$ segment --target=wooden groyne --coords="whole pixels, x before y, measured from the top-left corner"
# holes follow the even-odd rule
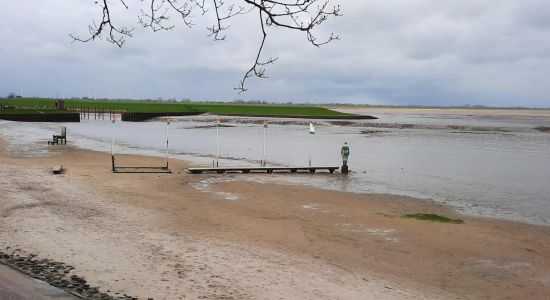
[[[80,122],[80,113],[47,113],[41,114],[37,113],[31,114],[4,114],[0,113],[0,119],[12,121],[29,122]]]
[[[320,170],[325,170],[332,174],[340,167],[333,166],[308,166],[304,167],[225,167],[187,168],[188,172],[192,174],[211,173],[218,173],[220,174],[229,172],[252,173],[291,173],[308,172],[313,174]]]

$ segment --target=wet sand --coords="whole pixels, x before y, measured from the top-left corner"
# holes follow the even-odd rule
[[[191,175],[184,172],[186,162],[170,161],[174,174],[113,174],[110,170],[110,157],[106,153],[51,146],[57,155],[42,157],[22,157],[2,143],[0,163],[0,229],[0,249],[10,247],[75,266],[75,272],[105,292],[134,295],[140,298],[169,299],[219,298],[226,299],[437,299],[547,299],[550,294],[550,228],[511,222],[462,216],[443,206],[407,197],[336,192],[305,187],[269,183],[274,175]],[[401,218],[405,213],[439,213],[464,220],[465,224],[443,224]],[[118,161],[130,165],[162,165],[163,158],[124,155]],[[62,163],[68,171],[58,176],[50,174],[51,166]]]

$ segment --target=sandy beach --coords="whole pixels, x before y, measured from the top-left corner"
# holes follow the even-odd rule
[[[140,299],[498,299],[548,299],[550,292],[550,228],[493,219],[475,218],[458,214],[449,208],[426,201],[400,196],[338,192],[293,185],[272,184],[272,177],[285,175],[192,175],[185,172],[186,162],[174,160],[169,161],[173,174],[112,174],[109,154],[67,147],[52,147],[52,156],[22,157],[3,140],[0,144],[0,249],[6,253],[18,252],[65,263],[74,267],[71,273],[84,277],[88,283],[113,296],[127,294]],[[434,213],[464,220],[463,224],[438,223],[402,218],[408,213]],[[120,164],[159,165],[164,161],[156,157],[126,155],[119,158]],[[66,173],[52,176],[51,167],[63,163]]]

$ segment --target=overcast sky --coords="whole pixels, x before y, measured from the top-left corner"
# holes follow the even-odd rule
[[[198,15],[195,19],[196,27],[189,29],[174,18],[175,31],[153,33],[138,26],[135,12],[140,1],[126,0],[133,9],[124,13],[118,0],[110,0],[115,6],[114,22],[136,28],[135,35],[122,50],[103,40],[86,43],[72,43],[69,34],[86,35],[88,25],[94,18],[99,20],[101,12],[91,0],[59,0],[39,1],[4,0],[0,12],[0,96],[19,91],[22,84],[24,96],[56,97],[56,95],[119,98],[188,98],[194,100],[262,100],[282,102],[338,102],[384,104],[523,106],[550,107],[550,0],[330,0],[342,7],[343,16],[322,25],[317,32],[321,38],[333,32],[341,36],[341,40],[319,48],[309,45],[304,34],[276,28],[270,30],[264,57],[280,57],[275,64],[267,68],[268,79],[249,79],[247,93],[238,94],[233,90],[254,59],[260,36],[256,16],[243,16],[233,20],[226,42],[213,42],[205,29],[212,17]]]

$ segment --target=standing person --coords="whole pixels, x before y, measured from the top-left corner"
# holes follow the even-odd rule
[[[347,142],[345,142],[341,149],[341,154],[343,162],[342,169],[342,173],[347,174],[348,172],[348,168],[347,163],[350,152]]]

